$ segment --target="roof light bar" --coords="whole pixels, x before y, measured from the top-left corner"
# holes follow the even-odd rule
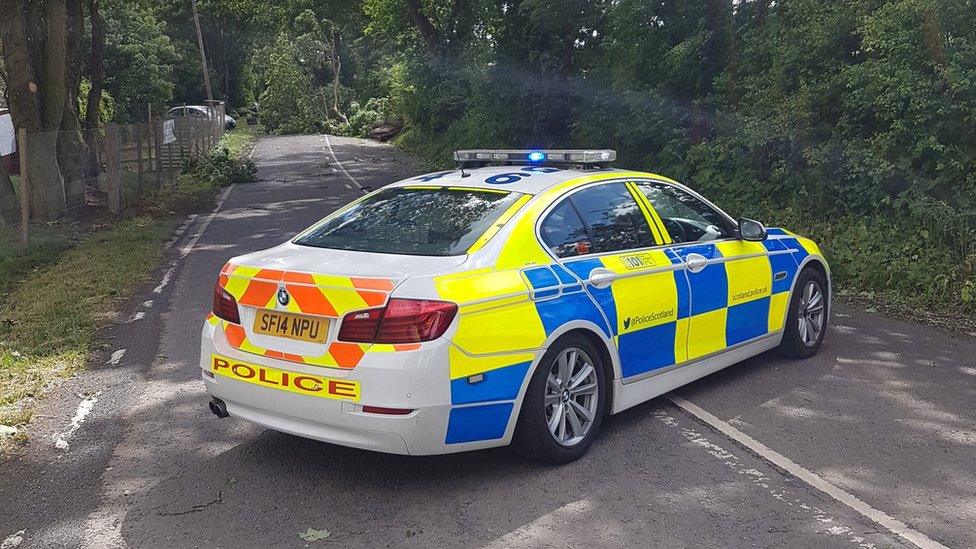
[[[561,163],[584,164],[605,164],[616,160],[616,151],[608,149],[563,149],[557,150],[535,149],[511,150],[474,149],[455,151],[453,156],[455,161],[463,163],[497,162],[520,163]]]

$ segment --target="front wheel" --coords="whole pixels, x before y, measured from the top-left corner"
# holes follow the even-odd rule
[[[780,345],[781,354],[797,358],[806,358],[816,354],[822,343],[827,328],[828,308],[828,286],[825,278],[817,269],[807,268],[800,273],[791,297],[782,341]]]
[[[605,368],[596,349],[588,339],[579,335],[571,334],[556,341],[544,355],[531,379],[523,401],[512,444],[517,450],[531,458],[554,465],[564,464],[576,460],[586,452],[598,434],[608,402]]]

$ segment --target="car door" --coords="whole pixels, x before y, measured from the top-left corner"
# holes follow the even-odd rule
[[[623,378],[634,378],[683,362],[686,358],[686,332],[688,296],[687,282],[683,275],[675,276],[676,269],[668,257],[661,234],[636,190],[629,183],[617,181],[587,186],[569,194],[550,211],[540,225],[540,235],[562,264],[583,281],[586,290],[602,312],[610,334],[618,349]]]
[[[700,359],[765,336],[781,322],[775,319],[782,309],[772,304],[772,271],[766,247],[760,242],[745,241],[738,238],[735,224],[725,215],[696,195],[679,186],[657,181],[642,181],[634,183],[647,200],[667,239],[672,242],[669,252],[673,262],[682,266],[690,291],[689,321],[687,335],[687,357],[689,361]]]

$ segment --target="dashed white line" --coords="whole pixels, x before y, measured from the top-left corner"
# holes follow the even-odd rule
[[[235,184],[231,184],[220,196],[214,209],[208,217],[204,221],[200,228],[194,236],[181,250],[180,256],[181,258],[185,257],[190,253],[197,242],[203,234],[218,212],[226,199],[235,186]]]
[[[85,397],[79,404],[75,414],[72,419],[68,429],[61,433],[56,435],[54,444],[57,449],[66,450],[69,448],[69,439],[80,427],[95,405],[101,392],[99,391],[92,395]]]
[[[158,294],[162,293],[163,290],[169,283],[176,266],[176,261],[166,272],[158,285],[154,288],[153,293]]]
[[[217,214],[230,193],[236,184],[232,184],[221,194],[214,209],[204,221],[196,233],[181,250],[179,256],[172,264],[166,272],[158,285],[153,289],[153,293],[160,294],[170,282],[173,274],[180,260],[186,257],[191,251]],[[149,305],[150,307],[152,302],[148,300]]]
[[[26,530],[21,530],[17,532],[6,537],[0,545],[0,549],[13,549],[20,546],[23,543]]]
[[[336,156],[331,143],[329,136],[326,134],[325,136],[326,144],[333,161],[350,181],[362,192],[366,193],[366,191],[363,187],[345,168],[339,161]]]
[[[712,427],[737,443],[747,448],[762,458],[877,524],[889,532],[923,549],[947,549],[946,546],[913,529],[904,523],[879,510],[872,507],[852,494],[832,484],[820,476],[782,455],[691,402],[677,395],[673,395],[668,398],[675,404],[702,422]]]
[[[118,365],[127,350],[123,348],[113,352],[106,364],[114,365]]]
[[[138,321],[143,319],[147,316],[145,311],[136,311],[126,322],[126,323],[130,323]]]
[[[153,300],[147,300],[143,302],[142,305],[147,308],[151,308],[153,306],[154,302]]]

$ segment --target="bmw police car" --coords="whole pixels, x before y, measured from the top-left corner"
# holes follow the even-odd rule
[[[388,185],[347,205],[289,241],[267,250],[233,258],[221,269],[202,336],[201,368],[213,412],[297,435],[348,446],[402,454],[438,454],[513,444],[529,455],[554,464],[581,457],[598,435],[602,419],[759,353],[777,348],[789,356],[807,357],[819,350],[827,324],[831,291],[828,266],[814,241],[746,219],[737,221],[688,187],[660,175],[608,168],[616,154],[609,150],[475,150],[455,152],[458,169],[419,176]]]

